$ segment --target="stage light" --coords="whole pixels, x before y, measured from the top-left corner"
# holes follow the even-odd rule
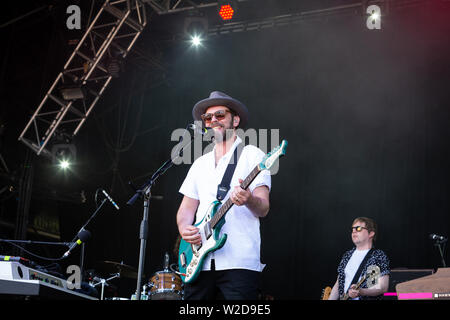
[[[224,3],[220,5],[219,10],[219,14],[223,20],[231,20],[233,17],[235,11],[231,3]]]
[[[61,160],[59,164],[59,167],[62,169],[68,169],[70,167],[70,163],[66,160]]]
[[[60,88],[60,92],[64,100],[70,101],[71,100],[81,100],[85,99],[86,95],[85,89],[82,87],[78,86],[74,86],[72,87],[66,87]]]
[[[200,45],[201,45],[202,40],[199,36],[195,35],[191,38],[192,45],[195,45],[193,46],[198,47]]]
[[[373,13],[372,13],[370,17],[372,18],[370,19],[376,20],[380,19],[380,14],[379,12],[375,12]]]
[[[375,5],[369,5],[371,6],[367,7],[366,12],[368,15],[366,23],[366,25],[369,30],[380,29],[381,29],[381,9],[379,6]]]
[[[54,144],[52,147],[52,156],[53,164],[64,170],[69,169],[75,163],[76,159],[76,146],[71,143],[68,144],[62,143],[58,144]]]
[[[190,41],[192,45],[196,47],[200,45],[207,37],[208,25],[208,21],[205,17],[201,16],[189,16],[184,19],[184,31],[186,38]]]

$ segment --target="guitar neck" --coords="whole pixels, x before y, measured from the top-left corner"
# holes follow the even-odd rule
[[[356,289],[356,290],[360,288],[360,287],[364,282],[367,278],[367,275],[364,275],[356,284],[354,289]],[[341,300],[348,300],[349,297],[348,292],[346,293],[345,294]]]
[[[218,222],[222,219],[228,211],[233,205],[233,203],[229,197],[228,200],[222,205],[214,216],[211,220],[211,226],[214,228]],[[257,165],[244,180],[240,187],[243,189],[247,189],[252,182],[260,172],[261,170],[259,165]]]
[[[367,277],[367,275],[365,275],[360,279],[362,280],[358,281],[355,287],[355,289],[359,289],[362,284],[363,284]]]

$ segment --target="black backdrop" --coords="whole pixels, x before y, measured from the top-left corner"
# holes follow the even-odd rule
[[[263,273],[263,291],[277,299],[318,299],[324,286],[335,284],[337,265],[343,252],[351,247],[350,226],[355,216],[373,217],[380,226],[376,245],[389,255],[392,268],[437,268],[441,263],[437,249],[427,237],[431,233],[449,235],[449,205],[450,193],[449,110],[450,56],[448,7],[429,6],[394,13],[382,20],[382,30],[367,30],[363,16],[333,17],[265,30],[210,37],[201,48],[192,48],[184,41],[159,44],[154,40],[155,32],[145,32],[137,45],[150,50],[156,43],[164,48],[165,71],[144,67],[130,61],[121,76],[113,82],[74,141],[77,147],[77,164],[71,172],[61,175],[45,159],[35,158],[36,171],[30,217],[42,211],[54,212],[59,216],[62,241],[70,241],[95,209],[94,194],[98,187],[108,188],[121,207],[120,212],[106,205],[88,227],[93,236],[86,248],[86,268],[94,268],[99,261],[122,261],[137,268],[139,249],[139,226],[143,211],[141,201],[129,208],[125,203],[134,193],[127,184],[131,179],[138,186],[164,162],[177,142],[170,139],[173,130],[185,127],[191,120],[191,106],[214,90],[221,90],[246,103],[251,113],[250,127],[257,129],[279,130],[280,139],[288,139],[287,155],[281,160],[278,173],[272,177],[271,212],[261,223],[263,261],[267,266]],[[19,172],[27,149],[16,139],[70,52],[60,38],[67,35],[57,29],[63,19],[43,17],[39,22],[4,28],[6,44],[2,49],[2,117],[7,125],[2,137],[2,154],[15,172]],[[162,268],[164,252],[172,253],[171,262],[176,262],[172,252],[177,234],[175,216],[181,197],[178,191],[189,165],[172,167],[153,187],[153,194],[163,198],[152,199],[150,207],[149,234],[145,268],[146,279]],[[16,197],[2,200],[2,219],[14,221]],[[118,283],[122,296],[131,295],[135,280],[121,279]],[[77,194],[85,189],[87,201],[62,201],[61,194]],[[2,237],[9,237],[12,231],[2,227]],[[58,256],[60,252],[46,250],[47,256]],[[75,253],[66,263],[76,263],[78,257]],[[2,250],[6,252],[11,248],[2,244]],[[269,140],[269,146],[278,142]]]

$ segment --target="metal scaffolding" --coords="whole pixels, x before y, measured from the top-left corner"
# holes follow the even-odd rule
[[[240,32],[256,31],[275,27],[279,27],[296,24],[306,20],[323,19],[340,16],[358,16],[367,17],[366,9],[368,5],[375,4],[381,7],[384,16],[389,15],[393,11],[399,11],[411,7],[428,5],[434,0],[355,0],[348,3],[325,8],[304,10],[250,20],[247,19],[234,21],[225,22],[213,25],[209,24],[207,30],[205,30],[205,35],[210,36],[215,36]],[[160,15],[176,14],[183,12],[198,12],[209,8],[216,7],[221,3],[217,1],[191,0],[142,0],[146,3],[156,12]],[[239,0],[241,9],[251,2],[250,0]],[[265,1],[259,0],[262,7]]]
[[[251,21],[238,21],[219,24],[209,27],[207,33],[208,36],[214,36],[239,32],[257,31],[269,28],[280,27],[290,25],[298,24],[302,21],[318,19],[326,19],[331,17],[346,16],[359,16],[367,18],[366,10],[369,4],[375,4],[380,6],[385,17],[393,11],[400,11],[407,8],[428,5],[430,4],[432,0],[369,0],[360,0],[348,4],[312,10],[308,10],[276,16],[268,17]]]
[[[146,9],[147,5],[159,15],[163,15],[196,10],[218,6],[220,1],[205,2],[201,0],[120,0],[114,1],[106,0],[80,41],[21,134],[19,140],[35,151],[38,155],[42,154],[52,157],[51,153],[46,147],[53,136],[57,133],[67,137],[72,137],[76,135],[110,82],[116,74],[119,62],[126,57],[147,24]],[[348,4],[329,8],[292,13],[250,21],[239,21],[220,24],[208,27],[205,33],[209,36],[215,36],[223,34],[250,31],[294,24],[307,19],[317,19],[340,15],[365,15],[365,9],[368,4],[376,3],[383,7],[384,12],[388,13],[393,10],[401,10],[408,7],[428,4],[431,0],[363,0]],[[237,0],[237,2],[250,2],[250,0]]]
[[[19,140],[32,149],[38,155],[42,154],[51,157],[51,153],[48,149],[49,142],[56,133],[62,133],[66,136],[72,137],[76,135],[111,81],[117,74],[121,61],[126,57],[147,24],[146,11],[146,5],[140,0],[122,0],[114,1],[106,0],[95,17],[92,21],[71,55],[46,94],[19,137]]]
[[[150,7],[151,7],[160,15],[182,12],[201,9],[205,8],[216,7],[219,5],[219,1],[212,1],[206,2],[206,4],[204,0],[143,0],[143,2],[148,3]],[[238,3],[248,1],[250,0],[234,0]]]

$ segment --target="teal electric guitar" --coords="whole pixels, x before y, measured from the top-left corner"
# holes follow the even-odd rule
[[[233,205],[232,201],[228,198],[223,204],[219,201],[215,201],[211,204],[202,221],[195,225],[199,230],[202,240],[201,245],[193,245],[181,239],[178,258],[179,270],[182,280],[186,283],[190,283],[194,281],[202,269],[203,263],[208,254],[221,248],[225,243],[227,238],[227,234],[223,234],[220,238],[220,231],[225,222],[225,215]],[[271,168],[277,159],[285,154],[287,145],[287,141],[283,139],[282,143],[265,156],[263,160],[255,167],[241,184],[241,188],[247,189],[256,176],[263,170]]]

